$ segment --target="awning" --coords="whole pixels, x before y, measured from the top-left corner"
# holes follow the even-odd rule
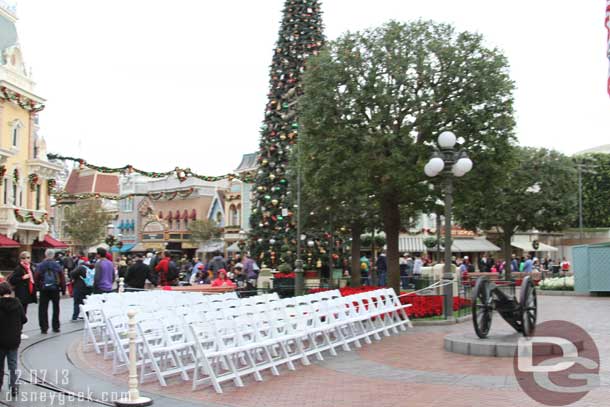
[[[112,247],[111,252],[116,252],[125,253],[130,251],[137,245],[135,244],[124,244],[120,249],[117,247],[116,246]]]
[[[182,218],[184,219],[188,219],[188,211],[186,208],[183,212]]]
[[[465,253],[488,252],[498,252],[502,249],[485,239],[474,238],[476,239],[453,239],[452,244],[452,253]],[[404,253],[410,253],[435,252],[438,250],[436,247],[428,248],[423,243],[424,238],[420,236],[401,236],[399,239],[399,252]],[[441,251],[444,250],[441,243]]]
[[[227,248],[227,252],[231,252],[233,253],[237,252],[241,252],[241,250],[239,246],[237,241],[236,241]]]
[[[224,242],[222,241],[212,241],[201,245],[196,251],[206,253],[218,251],[221,252],[224,250]]]
[[[33,247],[42,248],[44,248],[65,249],[69,247],[67,244],[54,238],[49,235],[45,235],[44,239],[42,241],[38,241],[34,242]]]
[[[137,252],[143,252],[147,251],[147,249],[145,245],[141,242],[140,242],[136,244],[135,244],[133,248],[131,250],[132,253]]]
[[[20,247],[20,243],[16,241],[11,239],[4,235],[0,235],[0,248],[18,248]]]
[[[542,243],[538,242],[538,247],[536,250],[533,246],[533,241],[515,241],[511,243],[511,246],[521,249],[527,252],[555,252],[559,250],[552,246]]]
[[[193,220],[195,220],[197,215],[196,214],[196,210],[194,209],[192,209],[190,218]]]
[[[490,252],[497,252],[502,250],[497,246],[485,239],[454,239],[452,246],[452,252],[463,253]]]
[[[99,244],[88,248],[87,253],[96,253],[97,249],[99,248],[103,248],[108,251],[109,250],[109,246],[105,243],[101,243]]]
[[[421,253],[427,251],[426,247],[423,243],[423,238],[416,236],[400,236],[399,239],[399,252],[404,253]]]
[[[179,210],[177,210],[175,214],[175,218],[176,220],[180,220],[181,218],[181,214]]]

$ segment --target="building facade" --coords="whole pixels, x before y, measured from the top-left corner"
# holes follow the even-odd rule
[[[15,9],[4,2],[0,2],[0,195],[0,234],[17,242],[20,249],[30,249],[45,241],[49,228],[48,222],[50,203],[50,193],[55,183],[55,175],[61,171],[62,167],[47,160],[45,140],[38,135],[38,113],[44,109],[44,99],[34,92],[35,85],[26,67],[18,41]]]

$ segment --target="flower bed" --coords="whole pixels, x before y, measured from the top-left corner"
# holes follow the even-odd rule
[[[424,296],[415,294],[407,294],[400,297],[401,304],[412,304],[411,307],[406,308],[407,315],[411,318],[422,318],[435,316],[439,316],[443,314],[443,296],[435,295],[428,295]],[[370,291],[378,290],[378,287],[363,286],[358,288],[346,287],[339,289],[343,297]],[[471,306],[471,301],[468,299],[454,297],[453,302],[453,310],[457,311],[462,308]],[[325,288],[320,288],[316,289],[311,289],[308,293],[315,293],[330,290]]]
[[[568,277],[559,277],[546,279],[541,282],[539,286],[540,290],[553,290],[570,291],[574,291],[574,276]]]

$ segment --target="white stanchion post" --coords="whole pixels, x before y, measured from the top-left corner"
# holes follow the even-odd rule
[[[124,277],[120,277],[119,280],[118,292],[120,293],[124,293],[125,292],[124,283]]]
[[[148,398],[140,396],[138,388],[138,378],[136,360],[136,323],[135,316],[137,312],[133,309],[129,309],[127,314],[129,327],[128,333],[129,339],[129,379],[128,383],[129,389],[129,395],[127,399],[121,399],[115,402],[116,407],[139,406],[149,406],[153,404],[152,400]]]

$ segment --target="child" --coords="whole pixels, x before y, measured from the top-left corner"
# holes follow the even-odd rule
[[[10,376],[10,388],[12,397],[16,397],[18,392],[17,383],[17,364],[18,350],[21,340],[22,326],[28,321],[19,300],[11,295],[12,291],[10,285],[5,281],[0,284],[0,326],[3,328],[0,331],[0,390],[2,386],[4,377],[4,360],[7,359]]]

